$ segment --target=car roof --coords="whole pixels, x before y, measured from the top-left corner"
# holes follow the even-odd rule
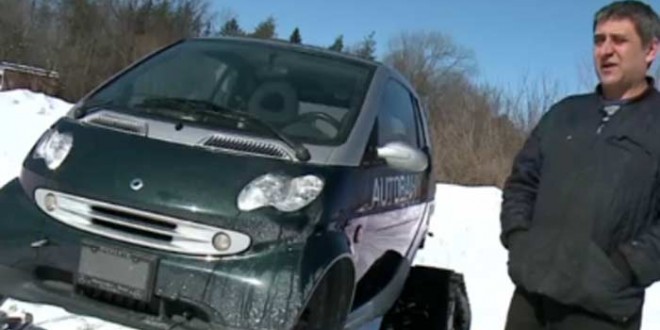
[[[390,76],[395,77],[417,96],[416,91],[410,82],[395,68],[380,61],[365,59],[349,53],[334,51],[323,47],[304,44],[298,44],[292,43],[287,40],[279,39],[264,39],[251,37],[233,36],[216,36],[212,37],[197,37],[184,39],[184,41],[189,40],[226,40],[250,43],[260,44],[290,49],[307,53],[316,54],[325,56],[338,58],[351,61],[365,65],[371,66],[378,70],[383,70],[388,72]]]
[[[349,53],[335,51],[322,47],[303,44],[295,44],[283,39],[263,39],[250,37],[230,36],[218,36],[214,37],[199,37],[184,39],[187,40],[227,40],[267,45],[311,53],[319,54],[331,57],[336,57],[363,63],[364,64],[375,66],[383,66],[383,63],[373,60],[365,59]]]

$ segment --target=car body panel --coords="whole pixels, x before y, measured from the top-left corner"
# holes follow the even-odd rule
[[[407,88],[412,100],[417,97],[410,85],[395,71],[381,64],[367,62],[376,67],[364,101],[351,132],[344,143],[332,147],[308,145],[312,155],[310,161],[264,157],[244,152],[229,152],[196,145],[197,136],[226,132],[226,128],[186,122],[182,129],[176,121],[156,116],[130,114],[147,122],[158,131],[135,134],[97,125],[69,116],[60,119],[50,130],[71,135],[74,141],[70,153],[56,170],[50,170],[32,149],[24,161],[20,178],[0,189],[0,248],[7,252],[0,255],[0,275],[10,280],[0,285],[0,293],[20,299],[62,305],[70,311],[97,316],[133,327],[159,329],[180,325],[193,329],[290,329],[296,324],[319,285],[339,261],[350,260],[352,282],[342,286],[352,302],[349,327],[354,328],[383,314],[394,302],[416,252],[426,233],[433,208],[434,184],[432,160],[423,172],[404,172],[372,159],[374,130],[380,108],[384,107],[382,94],[386,83],[394,79]],[[248,235],[251,243],[245,250],[229,255],[193,255],[160,250],[146,245],[86,231],[59,221],[43,209],[44,201],[35,201],[37,189],[44,189],[141,212],[180,219]],[[147,285],[151,301],[142,304],[77,284],[76,280],[81,268],[81,247],[86,244],[104,247],[152,260],[155,264],[153,282]],[[322,193],[308,205],[297,211],[284,212],[268,206],[249,211],[238,210],[237,198],[246,185],[266,173],[294,177],[313,175],[325,182]],[[425,114],[420,108],[420,131],[426,140],[421,151],[430,159],[431,151]],[[239,130],[232,130],[232,134],[250,136]],[[111,84],[121,73],[105,82]]]
[[[201,310],[202,314],[217,326],[229,329],[290,329],[298,316],[313,289],[329,266],[339,258],[348,258],[348,243],[342,232],[327,230],[324,234],[311,237],[308,242],[280,242],[252,250],[239,256],[212,260],[179,256],[134,246],[85,233],[54,221],[33,205],[23,193],[19,182],[15,179],[2,189],[0,196],[0,209],[14,211],[3,215],[3,220],[12,223],[3,225],[3,232],[11,235],[3,235],[0,245],[4,252],[0,264],[11,265],[12,275],[0,287],[4,294],[21,299],[59,305],[67,299],[59,300],[50,296],[59,294],[75,300],[86,298],[75,294],[73,282],[76,271],[79,267],[80,247],[86,241],[148,254],[158,258],[157,274],[153,291],[156,296],[165,300],[187,302]],[[169,324],[167,320],[161,320],[157,317],[138,313],[129,318],[116,318],[110,312],[105,317],[116,322],[139,328],[147,327],[157,323]],[[82,314],[99,312],[91,305],[88,311],[82,305],[71,309]],[[32,247],[33,243],[47,239],[46,244],[37,248]],[[102,306],[101,301],[88,302]]]

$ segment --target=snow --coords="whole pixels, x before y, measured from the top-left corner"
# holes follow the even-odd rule
[[[502,192],[496,187],[465,187],[452,185],[438,184],[436,194],[436,210],[430,224],[433,237],[427,239],[425,246],[418,254],[414,264],[433,266],[450,269],[463,274],[472,310],[472,329],[479,330],[484,329],[489,330],[503,328],[509,300],[514,288],[508,277],[506,264],[507,253],[499,241],[500,224],[498,219]]]
[[[31,148],[48,127],[59,118],[67,113],[73,105],[58,99],[40,93],[36,93],[26,90],[13,90],[0,93],[0,188],[18,175],[23,160]],[[90,317],[82,317],[70,314],[60,307],[32,304],[14,300],[8,299],[0,309],[11,314],[25,312],[30,312],[34,317],[34,325],[39,328],[50,330],[116,330],[129,329]]]
[[[452,269],[464,275],[472,309],[472,330],[503,330],[507,310],[513,287],[506,270],[507,251],[499,243],[499,218],[501,191],[493,187],[467,187],[438,184],[436,198],[436,211],[431,222],[431,231],[435,236],[427,238],[426,245],[415,260],[415,264],[433,266]],[[57,99],[23,90],[0,92],[0,187],[18,175],[22,161],[39,136],[56,120],[70,109],[72,105]],[[71,315],[59,307],[31,304],[9,299],[0,309],[13,312],[27,311],[33,313],[36,327],[49,330],[93,330],[118,330],[127,328],[93,318]],[[660,283],[649,289],[643,319],[643,330],[659,329],[660,322]]]
[[[493,187],[466,187],[438,184],[436,195],[436,212],[431,221],[430,231],[434,233],[434,237],[426,242],[426,247],[417,255],[416,264],[420,264],[452,269],[464,275],[466,287],[472,310],[472,330],[493,330],[504,329],[508,307],[514,287],[507,274],[507,252],[502,246],[499,240],[500,226],[499,218],[501,198],[501,190]],[[654,330],[660,328],[660,281],[647,290],[646,301],[643,311],[642,330]]]
[[[125,327],[96,318],[79,316],[67,312],[62,308],[54,306],[34,304],[8,299],[0,309],[12,315],[28,312],[33,315],[33,327],[24,330],[132,330],[129,328]]]
[[[27,90],[13,90],[0,93],[0,187],[18,175],[23,160],[34,143],[55,120],[66,113],[73,106],[67,102],[38,93],[33,93]]]

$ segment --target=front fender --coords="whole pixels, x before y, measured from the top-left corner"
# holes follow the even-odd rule
[[[347,237],[343,232],[335,231],[330,231],[321,234],[313,235],[308,240],[302,262],[303,267],[302,276],[302,283],[304,283],[305,293],[305,298],[308,300],[313,293],[314,289],[331,269],[340,261],[346,259],[350,260],[353,266],[353,260],[349,242]],[[351,288],[353,287],[354,280],[354,274],[351,274],[353,281]],[[353,273],[355,269],[350,269]]]
[[[0,274],[10,274],[13,280],[0,283],[0,292],[18,299],[62,306],[71,312],[98,317],[137,328],[152,329],[154,324],[169,324],[158,316],[146,316],[121,306],[110,306],[76,293],[71,283],[65,283],[70,289],[48,290],[32,270],[44,265],[73,276],[76,271],[80,245],[83,240],[90,239],[130,250],[138,250],[158,257],[159,263],[153,291],[156,297],[172,303],[180,302],[202,311],[201,318],[213,328],[224,329],[292,329],[320,283],[330,274],[341,272],[342,283],[333,284],[333,289],[351,298],[329,306],[349,309],[354,289],[354,269],[348,240],[342,231],[332,229],[316,230],[306,238],[286,239],[273,243],[256,246],[241,255],[210,260],[183,257],[175,254],[158,252],[94,236],[58,223],[39,210],[24,192],[18,180],[14,180],[0,190],[0,245],[5,253],[0,254]],[[37,250],[31,247],[32,243],[47,236],[50,244]]]
[[[0,263],[20,265],[23,260],[32,259],[36,257],[35,250],[27,248],[33,243],[43,237],[42,230],[43,224],[41,214],[26,197],[18,179],[13,179],[0,189],[0,240],[2,248],[2,253],[0,253]]]
[[[258,253],[249,257],[223,261],[215,268],[204,298],[205,302],[216,311],[216,318],[225,324],[235,328],[248,329],[292,329],[313,295],[317,286],[340,260],[350,259],[350,249],[347,239],[343,233],[336,231],[328,231],[311,235],[304,244],[281,245]],[[351,302],[354,286],[354,276],[351,268],[350,281],[341,286],[350,297]],[[337,306],[347,308],[351,306]]]

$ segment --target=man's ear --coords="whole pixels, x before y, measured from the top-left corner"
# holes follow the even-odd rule
[[[646,60],[648,66],[650,67],[657,55],[658,51],[660,47],[660,41],[656,38],[654,37],[649,44],[646,54],[646,55],[645,61]]]

